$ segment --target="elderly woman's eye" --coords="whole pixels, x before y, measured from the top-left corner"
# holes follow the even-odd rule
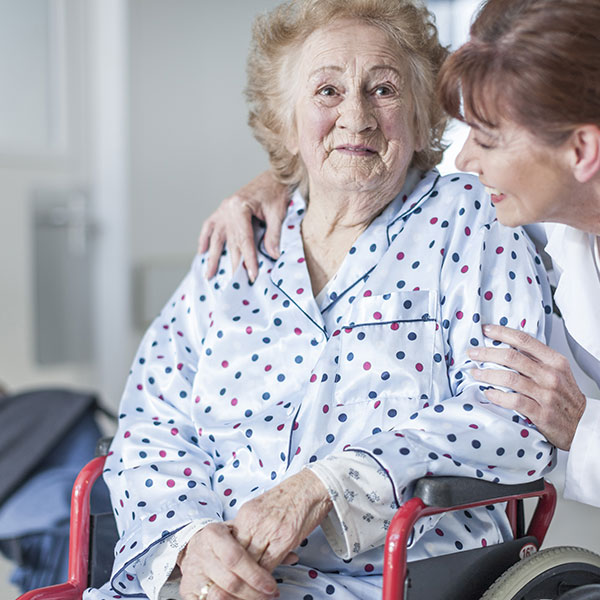
[[[374,93],[378,96],[388,96],[393,94],[394,90],[391,86],[387,85],[379,85],[374,89]]]
[[[336,92],[335,88],[331,86],[327,86],[322,88],[319,90],[319,95],[330,97],[331,96],[335,96]]]

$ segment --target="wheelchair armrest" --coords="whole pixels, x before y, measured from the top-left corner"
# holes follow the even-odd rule
[[[490,503],[496,499],[542,491],[545,487],[543,478],[529,483],[508,485],[472,478],[444,476],[426,477],[417,480],[413,496],[421,499],[427,506],[448,507],[461,506],[472,503],[490,500]]]
[[[107,455],[109,450],[110,445],[113,439],[113,436],[100,437],[96,443],[95,454],[96,457],[103,456]]]

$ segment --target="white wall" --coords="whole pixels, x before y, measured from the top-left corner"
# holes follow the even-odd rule
[[[245,84],[245,62],[250,36],[250,25],[255,14],[279,4],[276,0],[231,0],[221,3],[192,0],[131,0],[131,66],[132,254],[135,265],[149,272],[161,265],[172,265],[173,277],[188,266],[196,247],[196,241],[202,222],[222,200],[267,166],[266,154],[252,136],[246,124],[247,114],[243,92]],[[164,269],[155,277],[169,278]]]

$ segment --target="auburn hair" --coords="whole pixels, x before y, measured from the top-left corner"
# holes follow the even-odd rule
[[[600,124],[600,0],[488,0],[481,7],[471,27],[469,41],[450,56],[441,69],[438,85],[438,98],[449,116],[468,122],[481,123],[494,129],[502,119],[510,120],[552,145],[562,144],[577,126],[583,124]]]

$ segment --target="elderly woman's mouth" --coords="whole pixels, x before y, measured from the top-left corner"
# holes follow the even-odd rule
[[[368,146],[362,145],[340,145],[335,148],[335,150],[344,154],[355,156],[372,156],[376,154],[376,150]]]

